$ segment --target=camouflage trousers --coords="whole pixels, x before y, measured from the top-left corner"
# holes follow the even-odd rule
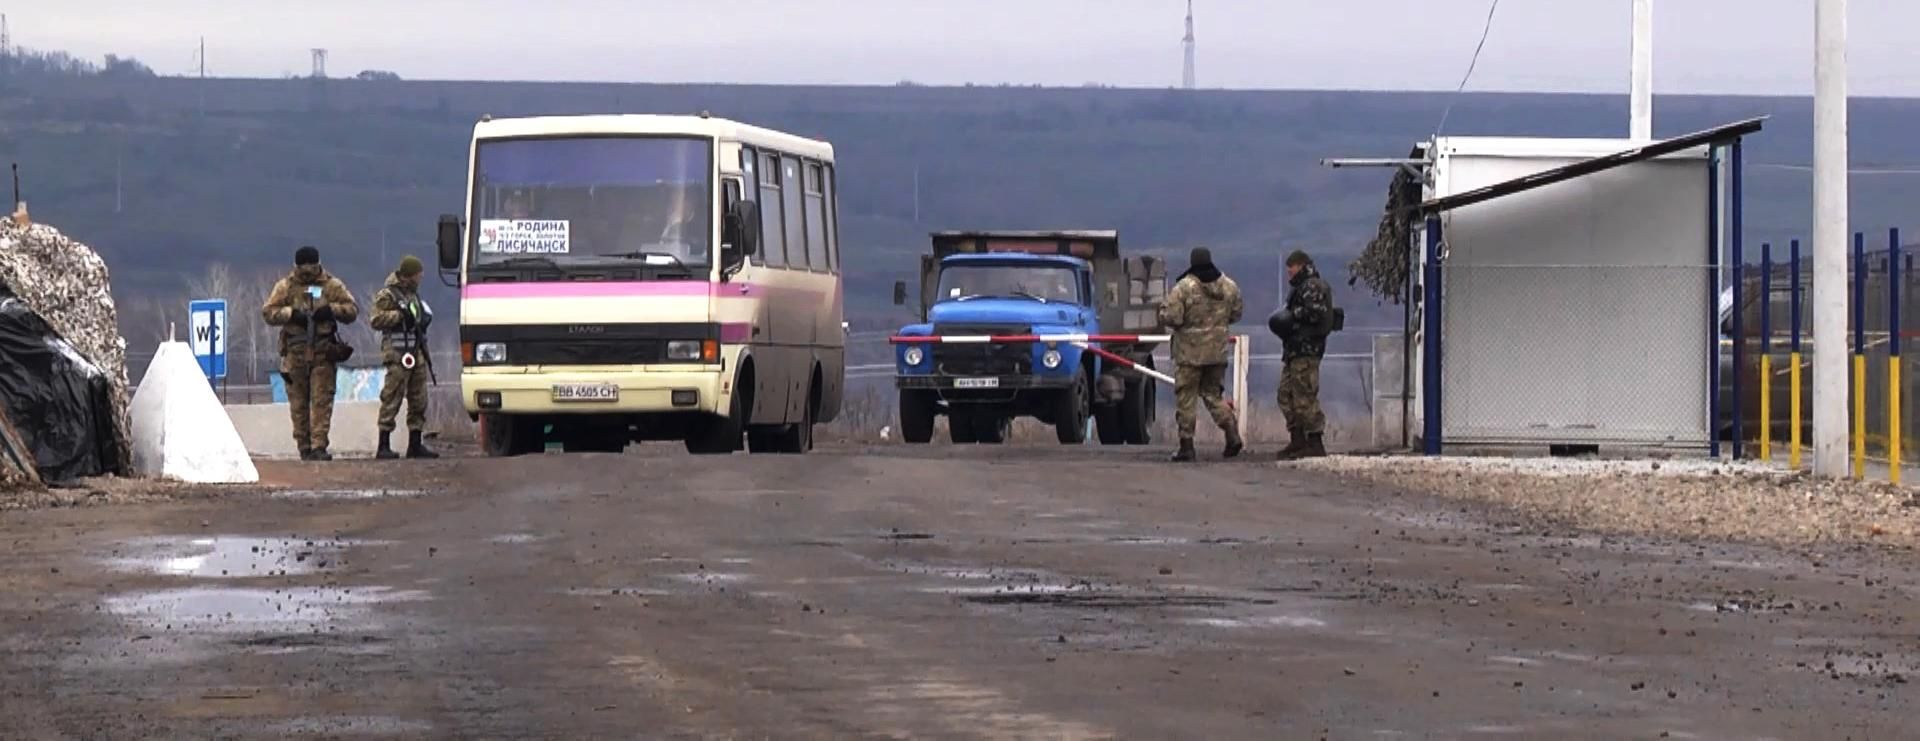
[[[411,431],[423,431],[424,427],[428,400],[428,372],[424,364],[418,364],[410,370],[395,362],[385,364],[384,381],[380,393],[380,406],[378,418],[378,429],[383,432],[392,432],[396,427],[396,420],[403,399],[407,408],[407,428]]]
[[[1319,392],[1321,359],[1316,357],[1297,357],[1287,360],[1278,389],[1278,401],[1280,409],[1290,430],[1297,429],[1307,433],[1316,434],[1324,433],[1325,417],[1321,409],[1318,397]]]
[[[291,417],[292,434],[298,449],[304,451],[328,447],[336,384],[336,364],[310,358],[304,348],[293,348],[282,359],[282,371]]]
[[[1197,423],[1197,406],[1204,403],[1214,422],[1224,431],[1236,430],[1237,426],[1234,410],[1223,400],[1223,387],[1228,367],[1224,364],[1209,365],[1178,365],[1175,374],[1176,421],[1179,438],[1183,440],[1193,440]]]

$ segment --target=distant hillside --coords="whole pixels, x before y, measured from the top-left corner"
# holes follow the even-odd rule
[[[366,286],[404,251],[429,256],[434,217],[459,208],[467,137],[477,116],[601,112],[692,112],[700,110],[830,140],[839,150],[850,306],[858,321],[875,326],[898,319],[885,303],[892,280],[906,275],[929,230],[945,228],[1115,227],[1128,247],[1181,255],[1192,244],[1208,244],[1249,291],[1250,307],[1268,307],[1275,300],[1274,267],[1281,245],[1315,251],[1348,297],[1342,265],[1373,233],[1388,178],[1384,171],[1328,171],[1317,164],[1326,156],[1398,156],[1429,134],[1452,97],[1435,94],[996,88],[699,86],[386,81],[214,80],[91,77],[0,80],[0,161],[19,161],[33,214],[102,249],[113,267],[119,294],[175,295],[210,262],[227,261],[244,273],[283,266],[300,242],[320,244],[334,268]],[[1455,102],[1448,133],[1614,137],[1625,130],[1625,96],[1468,95]],[[1663,97],[1658,102],[1659,133],[1672,135],[1751,115],[1774,116],[1749,149],[1751,162],[1800,164],[1810,160],[1810,101],[1797,99]],[[1799,170],[1755,167],[1750,182],[1749,221],[1755,241],[1803,232],[1810,218],[1810,177]],[[1920,162],[1920,140],[1909,135],[1920,101],[1862,100],[1853,105],[1854,156],[1863,164]],[[1920,177],[1857,177],[1854,214],[1864,227],[1919,226]],[[1383,309],[1356,324],[1394,324],[1399,311]]]

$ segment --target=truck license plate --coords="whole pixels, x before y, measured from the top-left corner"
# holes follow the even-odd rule
[[[999,387],[998,378],[989,377],[987,378],[957,378],[954,382],[954,388],[959,389],[990,389]]]
[[[608,402],[617,401],[619,397],[619,386],[612,384],[556,384],[552,386],[552,399],[557,402]]]

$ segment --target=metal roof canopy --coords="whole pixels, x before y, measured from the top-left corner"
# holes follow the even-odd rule
[[[1762,116],[1698,132],[1547,170],[1469,191],[1426,201],[1415,207],[1420,215],[1429,216],[1484,202],[1636,163],[1654,159],[1704,145],[1718,144],[1758,132],[1768,117]]]

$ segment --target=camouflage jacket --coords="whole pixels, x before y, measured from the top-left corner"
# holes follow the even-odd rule
[[[1224,364],[1228,361],[1230,326],[1242,318],[1244,306],[1238,285],[1215,268],[1209,266],[1183,275],[1168,293],[1158,311],[1158,319],[1173,335],[1172,357],[1177,366],[1196,366]]]
[[[338,342],[338,325],[351,323],[357,318],[358,308],[354,298],[342,282],[329,274],[320,265],[300,266],[276,283],[262,309],[263,320],[269,325],[280,327],[280,353],[284,356],[297,347],[303,347],[307,342],[309,321],[296,320],[295,311],[299,310],[301,317],[310,317],[312,310],[322,304],[330,306],[334,315],[331,320],[313,323],[312,330],[316,343]],[[320,288],[320,298],[311,297],[310,289]]]
[[[389,364],[400,364],[402,354],[424,347],[427,325],[431,323],[431,313],[419,296],[416,288],[405,285],[396,274],[390,274],[383,288],[374,295],[368,325],[381,333],[382,361]]]
[[[1329,324],[1332,319],[1332,289],[1312,265],[1306,265],[1290,280],[1290,290],[1284,310],[1292,315],[1291,330],[1283,339],[1284,359],[1324,357]]]

